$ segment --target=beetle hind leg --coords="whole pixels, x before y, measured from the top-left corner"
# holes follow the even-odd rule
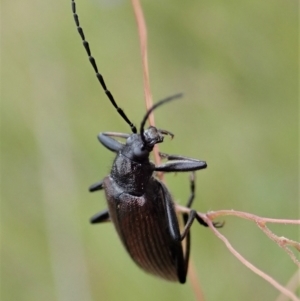
[[[99,212],[90,218],[90,223],[94,224],[99,223],[110,221],[110,217],[109,214],[108,209],[106,209],[104,210],[100,212]]]
[[[191,208],[192,205],[195,198],[195,172],[192,172],[190,176],[190,189],[191,193],[189,197],[188,201],[186,205],[187,208]],[[189,216],[193,216],[195,217],[191,220],[193,221],[196,217],[193,213],[189,215],[189,214],[185,213],[184,215],[184,219],[185,225],[187,224],[189,217]],[[206,222],[197,214],[197,221],[202,225],[206,227],[208,226]],[[193,209],[191,212],[194,211]]]
[[[192,225],[195,219],[203,226],[208,227],[208,225],[199,215],[195,210],[191,210],[189,214],[184,212],[183,217],[185,227],[181,236],[182,241],[189,233],[190,228]],[[191,208],[193,202],[195,197],[195,172],[192,172],[190,178],[190,187],[191,193],[186,206],[187,208]],[[217,222],[213,222],[214,227],[219,228],[223,227],[224,223]]]
[[[185,248],[184,263],[185,261],[185,273],[186,275],[188,271],[188,267],[189,261],[190,251],[191,239],[189,229],[191,225],[188,228],[187,226],[189,219],[189,214],[185,213],[183,215],[184,226],[185,226],[183,234],[181,236],[181,240],[183,240],[185,236],[186,237]],[[190,189],[191,193],[188,200],[186,207],[190,208],[192,204],[195,197],[195,172],[192,172],[190,178]]]

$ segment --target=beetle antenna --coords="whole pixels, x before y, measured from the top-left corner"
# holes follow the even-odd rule
[[[85,49],[89,58],[89,60],[96,74],[96,76],[103,89],[110,101],[117,111],[130,127],[133,133],[137,133],[137,129],[129,119],[121,108],[119,108],[113,96],[109,90],[107,88],[104,80],[102,75],[98,72],[98,68],[95,60],[91,53],[90,49],[89,44],[85,39],[84,33],[82,28],[80,25],[79,18],[76,12],[76,5],[75,0],[72,0],[72,9],[73,15],[77,28],[79,34],[81,38]]]
[[[179,98],[183,96],[182,92],[177,94],[173,95],[166,98],[162,100],[161,100],[155,104],[148,110],[143,118],[142,123],[141,121],[140,132],[141,138],[145,146],[147,143],[144,134],[144,127],[147,120],[150,114],[158,107],[168,102]]]

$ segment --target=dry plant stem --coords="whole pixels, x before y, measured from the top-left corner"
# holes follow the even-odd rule
[[[142,9],[139,0],[131,0],[134,11],[137,24],[138,28],[140,44],[142,59],[143,72],[144,84],[144,90],[146,105],[147,110],[152,107],[153,103],[152,101],[152,97],[150,89],[149,70],[148,66],[147,49],[147,33],[146,26]],[[197,278],[193,264],[190,264],[189,273],[189,277],[191,281],[193,290],[197,301],[204,301],[204,297]],[[156,165],[159,165],[161,160],[160,159],[158,146],[156,144],[153,151],[154,155],[154,160]],[[149,122],[151,126],[155,126],[154,116],[153,113],[149,115]],[[157,173],[158,178],[163,182],[163,173]]]
[[[219,210],[221,211],[211,212],[205,214],[198,212],[198,213],[207,223],[216,236],[222,240],[233,255],[237,257],[240,261],[255,273],[260,276],[271,284],[284,295],[289,297],[292,301],[300,301],[294,294],[285,287],[280,284],[271,277],[257,268],[249,262],[240,254],[235,250],[229,242],[213,225],[212,220],[217,217],[228,215],[231,215],[254,221],[264,233],[283,248],[291,257],[293,261],[297,264],[299,263],[295,256],[285,245],[288,244],[294,246],[298,249],[299,247],[299,243],[285,238],[278,237],[271,232],[265,225],[266,222],[278,223],[291,224],[300,224],[300,220],[273,219],[260,217],[249,213],[236,211],[232,210]],[[190,209],[176,204],[176,210],[179,212],[183,212],[187,213],[190,212]]]
[[[288,245],[293,247],[300,252],[300,243],[283,237],[279,237],[272,232],[268,227],[267,229],[266,223],[270,223],[293,224],[300,224],[300,220],[273,219],[269,218],[261,217],[248,213],[239,211],[229,210],[220,210],[216,212],[210,212],[206,215],[212,220],[219,216],[232,215],[244,218],[250,220],[255,221],[259,228],[271,239],[275,242],[282,248],[283,248],[297,266],[300,267],[300,263],[297,259],[295,255],[288,247]]]
[[[285,287],[280,284],[275,280],[271,277],[257,268],[244,258],[240,253],[235,250],[229,242],[214,226],[211,220],[207,219],[206,221],[209,226],[216,236],[222,240],[233,255],[238,258],[241,262],[258,275],[263,278],[271,284],[278,290],[283,294],[289,297],[291,300],[296,301],[300,301],[295,294],[290,291]]]
[[[284,237],[279,237],[276,235],[266,227],[266,225],[261,223],[257,223],[258,227],[271,239],[275,242],[282,248],[286,251],[286,252],[291,258],[296,265],[300,268],[300,263],[297,259],[295,255],[287,246],[288,245],[290,245],[294,247],[299,251],[300,247],[300,245],[298,242],[291,240],[288,239]]]
[[[138,29],[139,35],[140,46],[142,59],[143,72],[144,86],[144,92],[147,111],[151,108],[153,104],[151,92],[150,88],[149,71],[148,63],[147,46],[147,31],[144,17],[142,9],[139,0],[131,0],[134,11]],[[158,165],[160,164],[160,159],[158,147],[157,148],[156,144],[153,151],[154,155],[155,164]],[[155,126],[154,114],[152,112],[149,116],[149,123],[151,126]],[[162,173],[159,173],[159,177],[162,181]]]
[[[196,297],[196,300],[200,301],[204,301],[205,300],[203,291],[202,290],[199,284],[197,275],[194,262],[193,262],[191,258],[189,264],[188,273],[189,277],[192,288]]]
[[[292,224],[299,224],[300,226],[300,220],[294,220],[280,219],[276,219],[261,217],[246,212],[231,210],[219,210],[214,212],[212,211],[208,213],[209,218],[212,220],[220,216],[232,215],[245,218],[246,219],[253,220],[259,223],[263,224],[268,222],[273,223]]]

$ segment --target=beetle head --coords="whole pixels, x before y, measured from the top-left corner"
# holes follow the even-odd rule
[[[140,130],[140,135],[142,142],[142,151],[145,150],[152,151],[153,148],[155,144],[163,142],[164,137],[163,134],[172,134],[166,131],[162,131],[153,126],[151,126],[146,130],[144,130],[144,128],[146,121],[153,110],[165,103],[176,99],[182,96],[181,92],[178,94],[174,95],[160,101],[153,105],[146,113],[141,123]]]
[[[146,143],[145,144],[145,148],[151,148],[151,150],[152,150],[155,144],[163,142],[164,138],[163,134],[155,127],[151,126],[148,129],[143,132],[143,136]]]
[[[143,132],[144,138],[146,142],[146,144],[143,140],[141,135],[137,134],[133,134],[128,137],[126,143],[125,147],[122,150],[123,155],[124,155],[133,160],[136,161],[142,162],[149,159],[148,158],[151,151],[152,151],[155,144],[163,142],[164,138],[163,133],[155,127],[151,126],[148,129]]]

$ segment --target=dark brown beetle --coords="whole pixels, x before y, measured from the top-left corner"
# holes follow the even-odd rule
[[[125,248],[137,265],[147,272],[161,277],[167,280],[185,283],[188,267],[190,247],[190,235],[189,230],[195,218],[201,225],[208,226],[193,209],[189,214],[183,213],[184,229],[181,235],[172,197],[164,184],[153,176],[153,172],[183,172],[200,170],[207,167],[206,162],[181,156],[160,153],[161,157],[170,161],[158,166],[149,161],[149,156],[155,144],[163,142],[164,135],[174,136],[170,132],[151,126],[145,131],[144,128],[147,118],[154,109],[165,103],[181,96],[180,94],[175,95],[158,102],[147,112],[142,121],[139,134],[136,128],[121,109],[117,105],[111,93],[107,88],[102,76],[99,72],[94,58],[93,58],[79,21],[74,0],[72,0],[72,10],[77,28],[97,77],[101,85],[109,99],[118,112],[131,128],[132,134],[117,133],[111,132],[100,133],[98,139],[105,147],[117,154],[112,167],[110,174],[101,181],[91,186],[90,191],[104,190],[109,208],[100,212],[91,218],[91,223],[99,223],[111,220],[114,225]],[[191,193],[186,207],[192,206],[195,190],[194,177],[191,177]],[[114,137],[127,139],[125,144],[118,142]],[[183,250],[182,241],[185,237],[185,253]]]

